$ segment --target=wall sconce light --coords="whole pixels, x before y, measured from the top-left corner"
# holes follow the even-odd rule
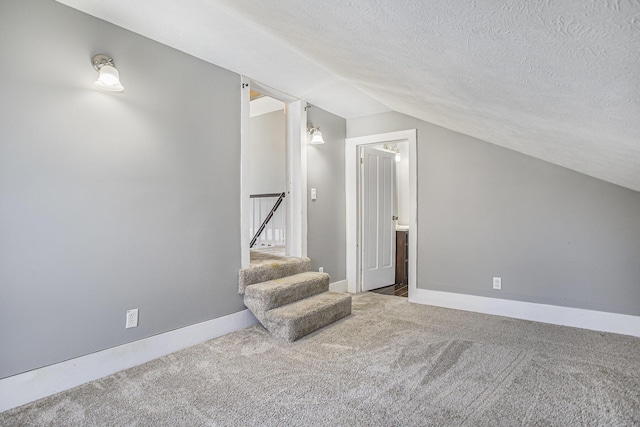
[[[119,73],[114,64],[112,58],[102,54],[98,54],[93,57],[93,68],[100,74],[95,84],[99,88],[107,91],[118,92],[124,91],[124,88],[121,83],[119,77]]]
[[[400,150],[397,146],[397,145],[384,144],[383,147],[384,150],[395,153],[395,160],[396,162],[400,162],[401,161]]]
[[[324,144],[325,142],[323,139],[322,134],[319,127],[314,127],[310,125],[309,125],[307,129],[307,133],[312,136],[312,140],[311,138],[310,144]]]

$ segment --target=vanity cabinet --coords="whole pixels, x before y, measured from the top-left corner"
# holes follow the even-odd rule
[[[397,285],[408,285],[408,231],[402,231],[398,230],[396,233],[396,260],[395,283]]]

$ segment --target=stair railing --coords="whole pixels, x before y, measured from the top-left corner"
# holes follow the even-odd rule
[[[285,196],[285,192],[280,193],[260,194],[249,196],[252,200],[252,232],[256,230],[250,242],[250,248],[254,247],[259,238],[263,246],[285,245],[285,220],[283,211],[277,212]],[[265,217],[261,220],[263,211],[266,212],[270,205],[271,200],[273,204]],[[254,227],[259,223],[259,227]]]

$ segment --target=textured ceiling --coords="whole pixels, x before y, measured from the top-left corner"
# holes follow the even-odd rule
[[[640,0],[475,1],[469,0],[347,0],[182,0],[58,0],[63,3],[269,85],[347,118],[393,110],[608,181],[640,192]]]

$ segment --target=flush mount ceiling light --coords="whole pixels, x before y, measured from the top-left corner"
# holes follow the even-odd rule
[[[100,74],[95,84],[99,88],[107,91],[118,92],[124,91],[124,88],[120,82],[119,77],[119,73],[114,64],[112,58],[102,54],[98,54],[93,57],[93,68]]]
[[[312,144],[324,144],[325,142],[323,139],[322,134],[319,127],[314,127],[310,125],[307,129],[308,134],[313,136],[310,142]]]

